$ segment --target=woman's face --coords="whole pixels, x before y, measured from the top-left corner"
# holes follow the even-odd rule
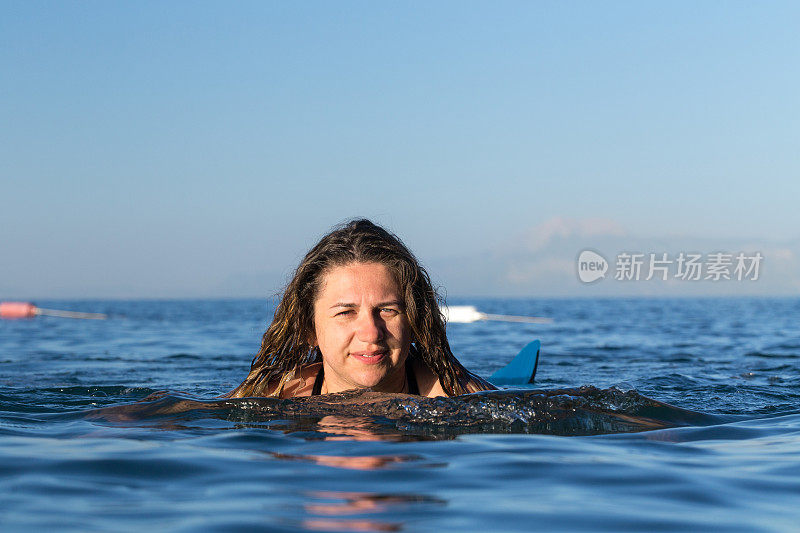
[[[405,384],[404,364],[411,344],[411,328],[405,315],[402,294],[388,268],[379,263],[352,263],[347,265],[333,268],[324,275],[320,291],[314,306],[314,321],[316,341],[322,355],[325,377],[325,392],[330,393],[357,388],[370,388],[384,392],[400,392]]]

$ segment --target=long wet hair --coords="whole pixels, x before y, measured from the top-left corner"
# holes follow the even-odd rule
[[[323,360],[319,349],[312,344],[314,337],[314,304],[321,290],[324,276],[334,268],[355,263],[377,263],[386,266],[393,275],[404,298],[404,311],[413,333],[412,344],[406,364],[415,358],[427,365],[438,378],[445,392],[451,396],[467,393],[470,382],[492,387],[462,366],[452,353],[446,335],[444,318],[440,309],[441,298],[433,287],[428,274],[398,237],[366,219],[356,219],[336,227],[319,241],[306,255],[296,270],[278,305],[272,322],[263,336],[261,348],[253,360],[249,374],[241,384],[225,396],[230,397],[268,396],[279,397],[287,382],[300,376],[303,366]]]

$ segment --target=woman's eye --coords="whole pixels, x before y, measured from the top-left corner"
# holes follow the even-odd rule
[[[353,313],[355,311],[351,310],[345,310],[335,314],[337,315],[334,316],[345,316]]]

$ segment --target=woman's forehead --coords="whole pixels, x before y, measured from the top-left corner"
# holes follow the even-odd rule
[[[384,265],[379,263],[350,263],[345,265],[332,267],[323,276],[317,300],[341,300],[345,302],[354,302],[363,298],[382,300],[401,299],[402,294],[392,271]]]

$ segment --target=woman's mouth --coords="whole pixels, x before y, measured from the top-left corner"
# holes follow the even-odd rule
[[[350,356],[366,364],[376,364],[380,362],[388,355],[388,351],[367,351],[351,352]]]

